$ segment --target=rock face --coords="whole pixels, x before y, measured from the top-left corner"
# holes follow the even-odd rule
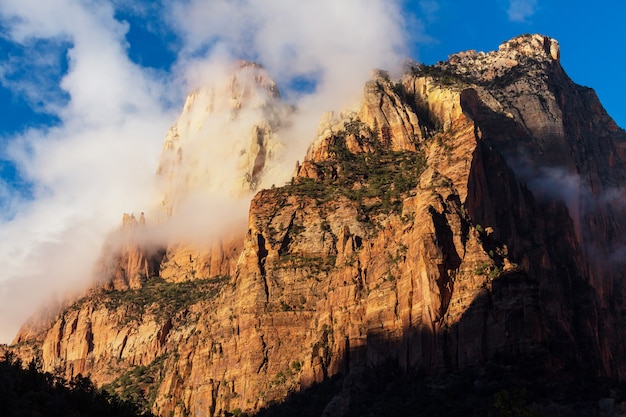
[[[279,159],[282,146],[277,136],[281,126],[289,123],[290,108],[282,103],[276,85],[259,65],[241,61],[230,73],[216,74],[209,85],[189,94],[177,123],[168,132],[164,145],[158,171],[164,190],[162,205],[168,214],[174,214],[189,196],[198,193],[216,193],[222,195],[246,195],[260,187],[268,186],[263,175],[272,167],[273,159]]]
[[[327,118],[290,185],[258,191],[250,206],[247,232],[233,258],[218,250],[202,279],[172,265],[185,258],[190,266],[198,258],[194,252],[179,249],[159,268],[159,276],[137,286],[127,279],[111,291],[96,291],[63,311],[39,337],[18,335],[12,350],[39,354],[44,368],[66,374],[89,373],[96,383],[129,395],[139,392],[146,405],[159,415],[219,415],[236,410],[251,411],[283,398],[290,392],[339,374],[356,376],[364,368],[393,359],[401,368],[433,372],[477,366],[495,359],[531,355],[553,370],[576,366],[592,375],[604,375],[624,380],[626,373],[623,315],[623,268],[617,256],[622,248],[626,215],[620,199],[624,182],[626,135],[606,114],[592,90],[574,84],[560,67],[558,43],[550,38],[536,35],[515,38],[489,54],[464,52],[432,67],[413,66],[397,81],[379,71],[366,85],[359,111]],[[140,257],[120,263],[141,276],[145,264]],[[332,401],[327,410],[342,410],[350,400],[347,394]],[[165,152],[177,152],[173,143]]]
[[[161,250],[147,245],[138,243],[142,241],[141,237],[146,228],[145,217],[142,212],[138,221],[133,214],[124,213],[121,227],[108,238],[108,244],[104,246],[101,259],[96,268],[96,274],[106,290],[118,290],[137,289],[143,286],[147,279],[158,274],[161,260],[163,255]]]

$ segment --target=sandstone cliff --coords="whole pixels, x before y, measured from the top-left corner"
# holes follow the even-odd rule
[[[179,249],[156,269],[145,268],[140,258],[119,265],[156,277],[93,292],[60,313],[52,325],[34,336],[24,328],[11,349],[40,356],[44,368],[70,376],[89,373],[96,383],[135,397],[160,415],[220,415],[233,410],[253,411],[336,374],[355,375],[363,369],[393,359],[401,368],[433,372],[462,369],[498,359],[531,355],[555,371],[575,365],[592,375],[626,378],[623,320],[623,269],[617,256],[623,246],[624,208],[619,199],[624,178],[626,135],[606,114],[592,90],[574,84],[560,67],[558,43],[550,38],[534,35],[515,38],[491,53],[464,52],[432,67],[412,65],[398,81],[379,71],[365,86],[361,107],[325,121],[290,185],[258,191],[251,203],[247,231],[228,266],[212,266],[200,277],[187,270],[198,259],[193,251]],[[337,415],[351,403],[350,393],[343,392],[327,410]]]

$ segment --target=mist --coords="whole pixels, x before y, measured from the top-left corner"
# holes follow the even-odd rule
[[[622,218],[626,213],[626,206],[625,202],[626,190],[620,185],[604,186],[598,184],[592,185],[591,179],[578,172],[569,170],[564,166],[540,166],[531,162],[531,158],[524,151],[519,151],[517,156],[507,158],[514,171],[518,175],[540,203],[562,202],[566,207],[573,224],[575,235],[586,262],[594,266],[594,270],[604,272],[621,270],[626,262],[624,255],[626,251],[626,237],[622,234],[602,234],[607,232],[601,225],[605,225],[609,217]],[[597,289],[601,288],[599,283]]]
[[[122,214],[144,212],[157,218],[168,195],[177,201],[176,216],[149,238],[157,241],[188,240],[201,244],[245,222],[248,204],[254,192],[234,193],[231,182],[241,162],[242,139],[263,115],[264,103],[240,113],[234,126],[220,115],[202,121],[202,114],[194,114],[192,123],[203,122],[199,135],[185,139],[197,145],[199,171],[208,172],[206,179],[179,193],[176,180],[164,183],[159,170],[165,136],[172,125],[181,125],[179,118],[187,92],[205,90],[242,59],[261,63],[282,94],[279,113],[290,109],[288,124],[272,130],[277,147],[261,188],[288,180],[297,159],[301,159],[315,137],[316,127],[323,113],[355,105],[372,68],[380,68],[395,72],[404,58],[409,37],[399,1],[317,1],[287,2],[275,0],[199,1],[132,4],[124,1],[80,1],[8,0],[0,3],[0,15],[9,41],[31,52],[21,60],[3,64],[0,83],[29,100],[31,106],[59,120],[54,126],[29,129],[2,141],[2,159],[11,161],[29,190],[13,189],[7,180],[0,181],[1,206],[5,212],[0,221],[0,342],[10,342],[24,321],[48,300],[80,293],[93,284],[93,268],[107,235],[120,226]],[[130,24],[117,18],[119,10],[156,20],[149,24],[175,34],[176,60],[170,68],[161,70],[142,66],[131,59],[126,35]],[[29,47],[44,40],[50,46],[44,50]],[[214,178],[217,171],[225,174],[221,180]],[[202,191],[208,183],[212,192]],[[41,74],[62,74],[44,78]]]

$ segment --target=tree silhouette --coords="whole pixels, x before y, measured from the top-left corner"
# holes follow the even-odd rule
[[[121,399],[95,387],[90,379],[79,374],[71,380],[67,381],[48,372],[41,372],[37,363],[33,360],[25,368],[20,359],[16,359],[9,353],[0,363],[0,415],[6,417],[36,417],[40,416],[53,417],[75,417],[99,416],[134,417],[138,416],[153,417],[152,413],[141,413],[136,405]]]

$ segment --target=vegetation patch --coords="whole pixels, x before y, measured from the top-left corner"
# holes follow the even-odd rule
[[[282,188],[282,192],[298,196],[309,196],[321,203],[331,201],[339,195],[343,195],[353,201],[361,203],[361,210],[365,221],[370,214],[377,213],[401,212],[403,200],[409,192],[417,186],[421,175],[426,167],[426,158],[423,151],[392,151],[388,143],[378,140],[378,135],[357,119],[346,123],[345,130],[337,132],[331,139],[331,145],[329,150],[330,158],[315,165],[322,174],[323,180],[301,178]],[[352,135],[365,152],[354,153],[349,150],[346,141],[347,135]]]
[[[416,76],[428,76],[433,78],[437,82],[445,86],[457,86],[461,87],[465,85],[465,81],[461,77],[461,76],[446,68],[444,68],[438,65],[416,65],[411,68],[412,74]]]
[[[494,265],[490,262],[479,262],[476,266],[474,271],[475,275],[482,275],[487,277],[490,281],[498,277],[502,272],[498,266]]]
[[[121,290],[105,291],[102,300],[107,309],[114,310],[123,305],[128,307],[127,321],[138,319],[148,311],[160,318],[168,318],[203,300],[213,299],[221,291],[224,285],[231,279],[228,275],[214,278],[193,280],[178,283],[168,282],[158,277],[154,277],[148,280],[144,286],[138,289],[119,291]]]
[[[153,362],[146,366],[136,366],[121,375],[112,382],[103,386],[102,389],[112,395],[118,396],[123,400],[134,404],[143,412],[149,412],[156,398],[157,392],[163,378],[163,374],[164,362],[168,355],[164,354],[155,359]]]
[[[311,273],[328,272],[334,268],[337,256],[336,255],[316,256],[310,256],[294,254],[287,254],[282,256],[275,262],[274,267],[276,269],[309,269]]]

